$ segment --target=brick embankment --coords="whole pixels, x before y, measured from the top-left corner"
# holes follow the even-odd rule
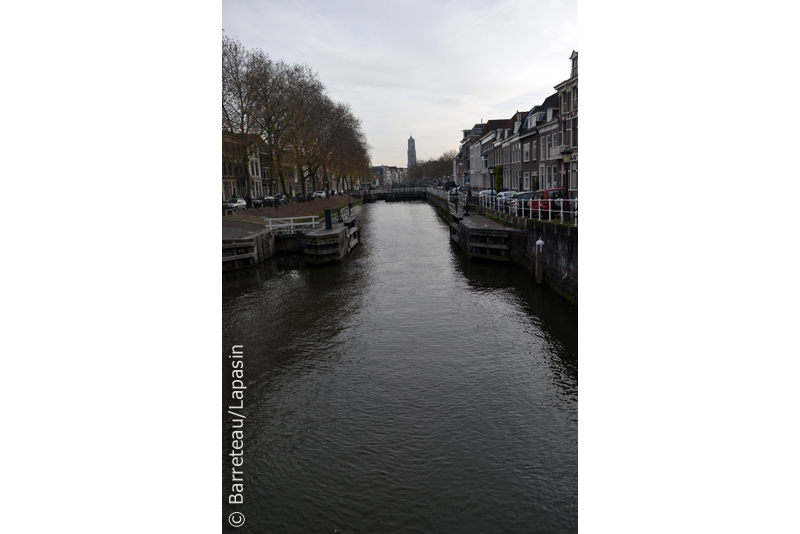
[[[337,195],[326,199],[316,199],[311,202],[297,202],[277,207],[253,208],[238,211],[231,215],[222,217],[222,239],[242,237],[264,229],[265,223],[264,218],[282,218],[299,217],[315,215],[322,215],[325,209],[335,210],[347,205],[348,199],[347,195]],[[355,205],[362,201],[351,197],[351,201]]]

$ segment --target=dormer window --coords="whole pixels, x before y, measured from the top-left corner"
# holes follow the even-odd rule
[[[548,109],[547,112],[547,121],[548,121],[552,120],[553,116],[553,109]]]
[[[572,69],[571,76],[574,77],[578,75],[578,58],[577,53],[573,55],[572,62]]]

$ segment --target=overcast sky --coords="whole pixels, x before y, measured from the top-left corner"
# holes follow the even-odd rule
[[[578,48],[578,2],[554,0],[336,0],[265,0],[257,1],[222,0],[222,24],[225,34],[239,39],[247,48],[260,48],[273,59],[307,64],[318,73],[332,98],[349,104],[360,119],[372,149],[372,165],[407,166],[407,140],[411,134],[416,140],[417,159],[430,159],[458,146],[462,131],[483,120],[509,118],[518,110],[527,110],[555,92],[553,86],[570,77],[569,55]]]

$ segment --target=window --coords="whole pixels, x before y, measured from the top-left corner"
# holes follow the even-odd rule
[[[551,168],[548,166],[546,169],[546,175],[545,188],[550,188],[551,172]]]
[[[576,56],[572,61],[572,72],[571,74],[573,77],[578,75],[578,57]]]
[[[576,86],[572,91],[572,110],[577,110],[578,104],[578,89]]]
[[[572,142],[571,146],[576,147],[577,147],[578,143],[578,119],[577,117],[573,119],[572,120]]]
[[[530,144],[526,142],[523,146],[523,161],[527,163],[530,159]]]
[[[577,175],[578,171],[577,166],[577,162],[574,162],[570,168],[571,179],[570,180],[570,189],[578,190],[578,177]]]
[[[560,187],[557,183],[559,176],[558,170],[558,166],[557,165],[552,167],[552,169],[553,187]]]
[[[571,121],[567,120],[564,124],[565,128],[565,133],[563,141],[564,146],[565,145],[570,146],[571,140]]]
[[[537,143],[534,139],[531,144],[531,161],[536,160],[536,151]]]

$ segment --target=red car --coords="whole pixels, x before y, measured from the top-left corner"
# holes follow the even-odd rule
[[[546,219],[554,217],[561,213],[561,205],[563,204],[564,212],[569,211],[570,205],[565,188],[553,188],[549,189],[541,189],[534,194],[528,205],[534,214],[538,213],[538,210],[541,209],[542,218]],[[561,202],[557,202],[557,199],[565,199]],[[548,211],[552,211],[552,215],[548,215]]]

